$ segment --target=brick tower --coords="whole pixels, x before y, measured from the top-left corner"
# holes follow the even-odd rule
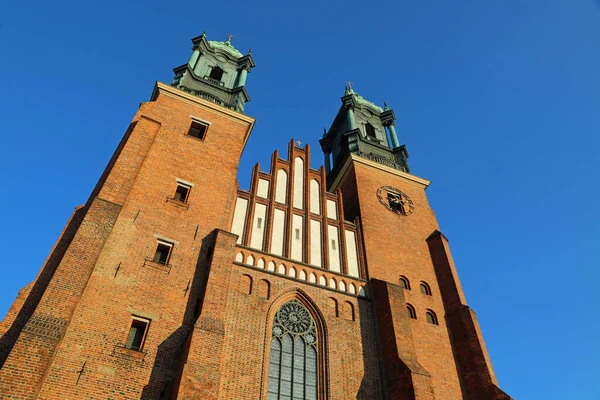
[[[157,82],[149,102],[142,104],[85,206],[77,207],[34,282],[23,288],[0,326],[0,398],[23,399],[451,399],[511,399],[498,387],[474,313],[466,304],[446,241],[425,198],[428,181],[410,174],[407,149],[398,142],[392,109],[375,106],[348,87],[335,121],[320,141],[325,155],[325,167],[310,169],[310,147],[290,142],[286,160],[273,152],[269,173],[255,165],[249,191],[239,189],[236,179],[240,157],[255,120],[243,114],[249,96],[245,88],[247,74],[255,65],[251,54],[242,54],[227,42],[208,41],[205,34],[193,39],[193,53],[188,63],[176,69],[172,85]]]

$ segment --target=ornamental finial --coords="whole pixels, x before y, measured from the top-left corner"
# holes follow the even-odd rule
[[[384,109],[385,111],[390,110],[390,109],[387,104],[388,103],[384,102]]]
[[[347,81],[346,84],[346,94],[349,94],[354,93],[353,87],[353,83],[349,81]]]
[[[231,40],[231,39],[235,38],[235,36],[231,34],[227,34],[226,37],[227,35],[227,39],[226,43],[230,44]]]

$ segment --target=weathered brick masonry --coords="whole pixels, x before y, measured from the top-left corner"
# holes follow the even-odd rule
[[[251,54],[242,55],[228,42],[209,42],[204,35],[194,39],[194,52],[188,63],[176,69],[173,85],[157,83],[150,101],[142,104],[86,204],[76,209],[34,282],[23,288],[0,326],[0,399],[287,399],[286,394],[305,399],[509,400],[499,387],[474,313],[467,305],[445,236],[441,233],[425,194],[429,182],[410,173],[405,146],[399,146],[392,110],[371,104],[348,87],[337,117],[320,142],[326,157],[325,167],[310,169],[310,147],[290,142],[286,160],[275,151],[268,173],[255,166],[249,191],[239,189],[236,179],[240,157],[255,121],[242,113],[249,98],[245,88],[246,75],[254,65]]]

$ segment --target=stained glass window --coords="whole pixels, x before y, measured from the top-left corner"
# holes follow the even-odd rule
[[[284,304],[277,312],[274,319],[271,343],[268,388],[268,400],[317,400],[317,338],[314,321],[306,308],[299,301],[293,300]]]

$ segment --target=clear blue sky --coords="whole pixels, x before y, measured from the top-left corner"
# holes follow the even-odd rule
[[[258,120],[242,159],[239,181],[246,189],[251,166],[258,161],[267,169],[272,150],[284,151],[292,136],[314,147],[313,167],[322,164],[317,139],[336,114],[346,81],[351,80],[360,94],[381,105],[385,101],[395,109],[400,140],[408,146],[412,173],[434,181],[427,192],[442,229],[449,239],[469,304],[476,310],[501,388],[517,399],[600,399],[598,372],[600,325],[598,317],[600,270],[595,252],[600,248],[598,156],[600,125],[600,3],[595,1],[491,0],[342,2],[324,1],[285,2],[213,1],[57,2],[27,1],[5,2],[0,8],[0,114],[3,154],[0,160],[0,193],[3,257],[0,267],[0,315],[4,315],[19,289],[35,276],[75,206],[84,203],[140,103],[148,100],[155,80],[171,82],[173,68],[188,61],[192,38],[207,30],[210,40],[224,40],[227,33],[235,34],[234,45],[244,52],[251,47],[257,66],[247,79],[251,99],[246,112]]]

